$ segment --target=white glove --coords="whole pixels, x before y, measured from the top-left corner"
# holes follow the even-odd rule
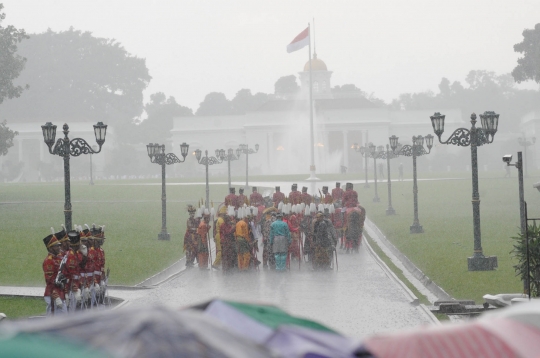
[[[80,303],[82,298],[81,295],[81,291],[80,289],[74,292],[74,297],[77,303]]]
[[[80,247],[79,251],[84,255],[82,256],[87,256],[88,252],[88,250],[86,246],[81,244]]]
[[[61,299],[59,298],[61,297],[57,297],[55,300],[55,305],[57,309],[62,309],[63,307],[63,303]]]

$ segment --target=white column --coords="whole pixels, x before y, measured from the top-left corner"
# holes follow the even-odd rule
[[[347,141],[347,131],[342,131],[343,141],[343,165],[348,167],[349,168],[350,167],[349,162],[349,155],[348,157],[349,149],[349,145]]]

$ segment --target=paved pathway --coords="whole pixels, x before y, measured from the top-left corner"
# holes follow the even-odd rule
[[[363,244],[359,254],[339,254],[339,271],[312,272],[305,263],[299,271],[297,261],[293,262],[291,271],[286,273],[278,273],[271,271],[262,271],[225,275],[220,271],[203,271],[196,269],[189,270],[142,296],[133,300],[132,304],[164,303],[174,307],[190,305],[217,297],[226,299],[273,303],[293,314],[315,319],[332,327],[350,336],[360,337],[376,332],[388,331],[432,323],[434,318],[424,306],[416,304],[414,295],[406,289],[378,258],[372,256],[367,245]]]

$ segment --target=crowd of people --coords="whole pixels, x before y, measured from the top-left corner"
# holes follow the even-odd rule
[[[248,199],[242,188],[236,196],[235,188],[231,188],[215,213],[213,208],[196,208],[192,205],[188,206],[189,217],[187,221],[184,239],[184,249],[186,253],[186,268],[193,268],[197,263],[198,269],[205,270],[211,268],[229,273],[235,271],[244,272],[261,268],[284,272],[290,267],[291,261],[308,262],[313,270],[332,270],[333,259],[337,259],[337,246],[347,253],[357,252],[361,241],[365,217],[365,209],[358,203],[358,196],[351,183],[347,183],[344,191],[338,181],[330,193],[326,186],[315,196],[308,194],[308,188],[304,187],[299,192],[297,184],[293,184],[288,196],[282,193],[279,186],[275,187],[275,191],[272,196],[263,197],[254,186]],[[213,262],[208,258],[211,253],[210,241],[213,237],[216,248],[216,256]],[[259,245],[262,249],[262,262],[258,259]]]
[[[95,308],[108,303],[107,286],[109,272],[105,270],[105,253],[102,247],[105,239],[104,226],[98,227],[94,225],[90,228],[87,224],[85,229],[75,224],[75,230],[67,231],[62,224],[63,229],[58,232],[51,228],[52,233],[43,239],[46,248],[48,253],[43,263],[43,269],[45,281],[45,289],[44,298],[47,305],[46,310],[46,315],[52,315],[60,313],[72,313],[79,310]]]

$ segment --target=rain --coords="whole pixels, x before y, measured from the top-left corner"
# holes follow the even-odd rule
[[[268,4],[245,1],[73,1],[0,0],[0,261],[0,337],[11,337],[12,348],[28,337],[58,336],[81,343],[85,354],[103,353],[113,356],[195,356],[202,345],[214,356],[397,356],[423,347],[451,357],[442,343],[432,349],[421,342],[440,332],[451,341],[474,330],[486,344],[470,348],[487,353],[495,346],[505,347],[496,354],[526,356],[538,347],[519,344],[520,337],[539,337],[540,318],[525,320],[523,311],[538,316],[537,304],[523,303],[540,296],[539,253],[540,158],[536,150],[540,93],[538,4],[528,1],[424,1],[369,3],[353,1],[278,1]],[[140,348],[161,334],[162,351]],[[86,337],[77,327],[95,326],[97,338]],[[158,321],[166,322],[178,336],[163,334]],[[506,336],[491,321],[520,333]],[[104,343],[108,328],[118,345]],[[203,326],[220,338],[207,337]],[[450,327],[462,327],[455,337]],[[219,348],[237,338],[237,344]]]

